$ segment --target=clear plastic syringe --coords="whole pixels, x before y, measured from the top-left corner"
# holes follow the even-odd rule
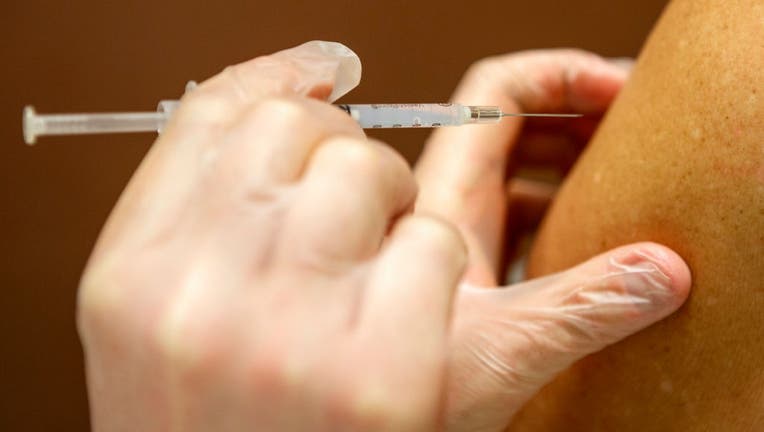
[[[504,117],[580,117],[580,114],[528,113],[505,113],[497,106],[469,106],[453,103],[433,104],[353,104],[336,106],[345,111],[364,128],[428,128],[484,123],[497,123]],[[70,135],[129,132],[161,132],[165,124],[178,106],[180,102],[176,100],[167,100],[160,103],[156,112],[91,113],[65,114],[37,114],[32,106],[25,107],[23,115],[23,127],[25,143],[33,145],[39,136],[50,135]]]
[[[539,117],[579,117],[581,114],[514,113],[504,113],[498,106],[469,106],[453,103],[435,103],[433,104],[398,104],[338,105],[338,107],[346,111],[364,128],[403,128],[455,126],[479,123],[497,123],[504,117],[526,117],[530,116]]]

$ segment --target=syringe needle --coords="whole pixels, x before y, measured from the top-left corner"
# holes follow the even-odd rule
[[[502,113],[501,116],[504,117],[558,117],[571,118],[582,117],[584,114],[571,114],[549,113]]]

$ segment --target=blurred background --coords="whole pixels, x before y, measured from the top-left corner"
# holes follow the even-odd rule
[[[0,287],[6,291],[0,305],[1,350],[0,355],[0,431],[31,430],[82,431],[89,427],[81,349],[76,332],[74,315],[77,281],[100,229],[116,199],[156,136],[152,134],[42,138],[34,148],[23,145],[20,116],[24,105],[33,104],[40,113],[85,111],[154,110],[159,99],[179,98],[188,80],[203,80],[230,64],[315,39],[341,41],[353,49],[363,60],[364,74],[360,87],[341,100],[349,103],[446,102],[464,70],[481,57],[519,50],[554,47],[580,47],[608,56],[635,56],[666,2],[662,0],[539,0],[524,2],[485,0],[479,2],[422,0],[418,2],[399,0],[245,1],[173,0],[168,1],[12,0],[2,3],[0,53],[3,62],[0,73],[4,103],[0,107],[0,229]],[[428,134],[426,130],[371,131],[372,136],[392,144],[413,163]]]

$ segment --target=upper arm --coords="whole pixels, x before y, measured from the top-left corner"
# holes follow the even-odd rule
[[[690,300],[677,314],[631,338],[577,364],[549,386],[518,415],[514,431],[533,425],[538,430],[711,430],[751,430],[764,424],[764,274],[764,23],[764,3],[758,0],[675,0],[667,9],[643,50],[632,77],[559,194],[544,223],[531,257],[530,274],[534,276],[560,270],[616,245],[648,240],[663,243],[677,251],[690,264],[694,283]]]

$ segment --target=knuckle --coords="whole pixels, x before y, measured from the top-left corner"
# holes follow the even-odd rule
[[[402,155],[385,143],[381,141],[373,139],[367,139],[366,142],[370,144],[374,148],[380,151],[382,157],[395,169],[399,171],[403,171],[407,173],[411,173],[408,163]],[[411,176],[413,179],[413,174]]]
[[[329,399],[327,409],[331,416],[360,430],[371,430],[381,428],[393,428],[397,430],[420,430],[413,426],[422,425],[424,412],[417,403],[409,403],[411,398],[403,396],[390,389],[390,385],[365,383],[357,386],[351,391]]]
[[[594,341],[600,339],[604,329],[615,330],[619,321],[628,318],[637,318],[633,314],[637,309],[627,303],[631,302],[625,297],[624,286],[622,278],[614,275],[609,275],[604,277],[586,281],[577,281],[573,280],[563,281],[562,289],[568,292],[561,297],[558,307],[560,311],[565,313],[560,315],[560,320],[556,321],[556,325],[567,334],[575,336],[577,340],[590,340]]]
[[[431,260],[433,264],[443,269],[465,269],[467,261],[467,249],[463,239],[457,229],[447,222],[435,217],[420,215],[408,216],[404,222],[404,235],[409,237],[423,250],[421,254]]]
[[[376,152],[374,161],[370,160],[367,162],[375,164],[373,167],[365,166],[372,173],[384,178],[386,184],[392,184],[396,186],[396,193],[412,199],[417,195],[418,187],[414,175],[407,161],[395,150],[382,142],[372,140],[367,142],[367,146],[372,151]]]
[[[259,393],[277,397],[293,391],[297,391],[304,388],[309,379],[309,372],[305,366],[305,364],[294,358],[290,359],[279,354],[277,350],[268,352],[263,352],[249,360],[246,374],[249,385]]]
[[[105,328],[105,324],[113,321],[116,313],[122,311],[126,292],[118,281],[124,280],[124,276],[131,275],[130,271],[124,271],[114,265],[101,261],[88,266],[80,281],[77,300],[77,323],[80,333],[84,336],[94,329]]]
[[[597,317],[586,314],[571,313],[566,315],[561,315],[555,320],[546,323],[544,340],[545,346],[556,346],[559,352],[576,353],[585,353],[595,351],[602,348],[606,344],[616,340],[614,328],[601,324]]]
[[[346,169],[363,173],[375,176],[381,173],[381,166],[383,162],[383,157],[380,151],[369,143],[362,140],[345,137],[333,137],[326,141],[321,147],[317,156],[322,159],[327,159],[334,164],[338,164]]]
[[[466,247],[462,237],[457,228],[452,225],[448,222],[436,216],[425,215],[421,215],[408,216],[402,223],[405,234],[416,237],[423,244],[429,244],[435,252],[440,251],[448,252],[454,260],[461,261],[466,260]]]
[[[398,430],[422,430],[427,422],[427,409],[419,398],[412,396],[405,396],[391,389],[389,384],[363,386],[355,398],[352,405],[352,415],[355,423],[365,428],[372,428],[382,426],[390,426]]]
[[[178,109],[177,117],[180,122],[191,125],[224,125],[230,122],[234,117],[236,108],[228,96],[216,91],[210,91],[200,88],[184,96]]]
[[[296,101],[283,98],[267,98],[255,105],[246,116],[249,121],[264,122],[269,123],[288,124],[297,126],[304,123],[310,119],[310,113],[308,108]]]
[[[225,355],[225,351],[222,345],[222,337],[212,337],[209,320],[201,318],[182,301],[176,301],[160,318],[156,327],[146,330],[148,342],[152,351],[157,352],[164,362],[170,365],[178,376],[187,383],[209,375],[220,369]]]

